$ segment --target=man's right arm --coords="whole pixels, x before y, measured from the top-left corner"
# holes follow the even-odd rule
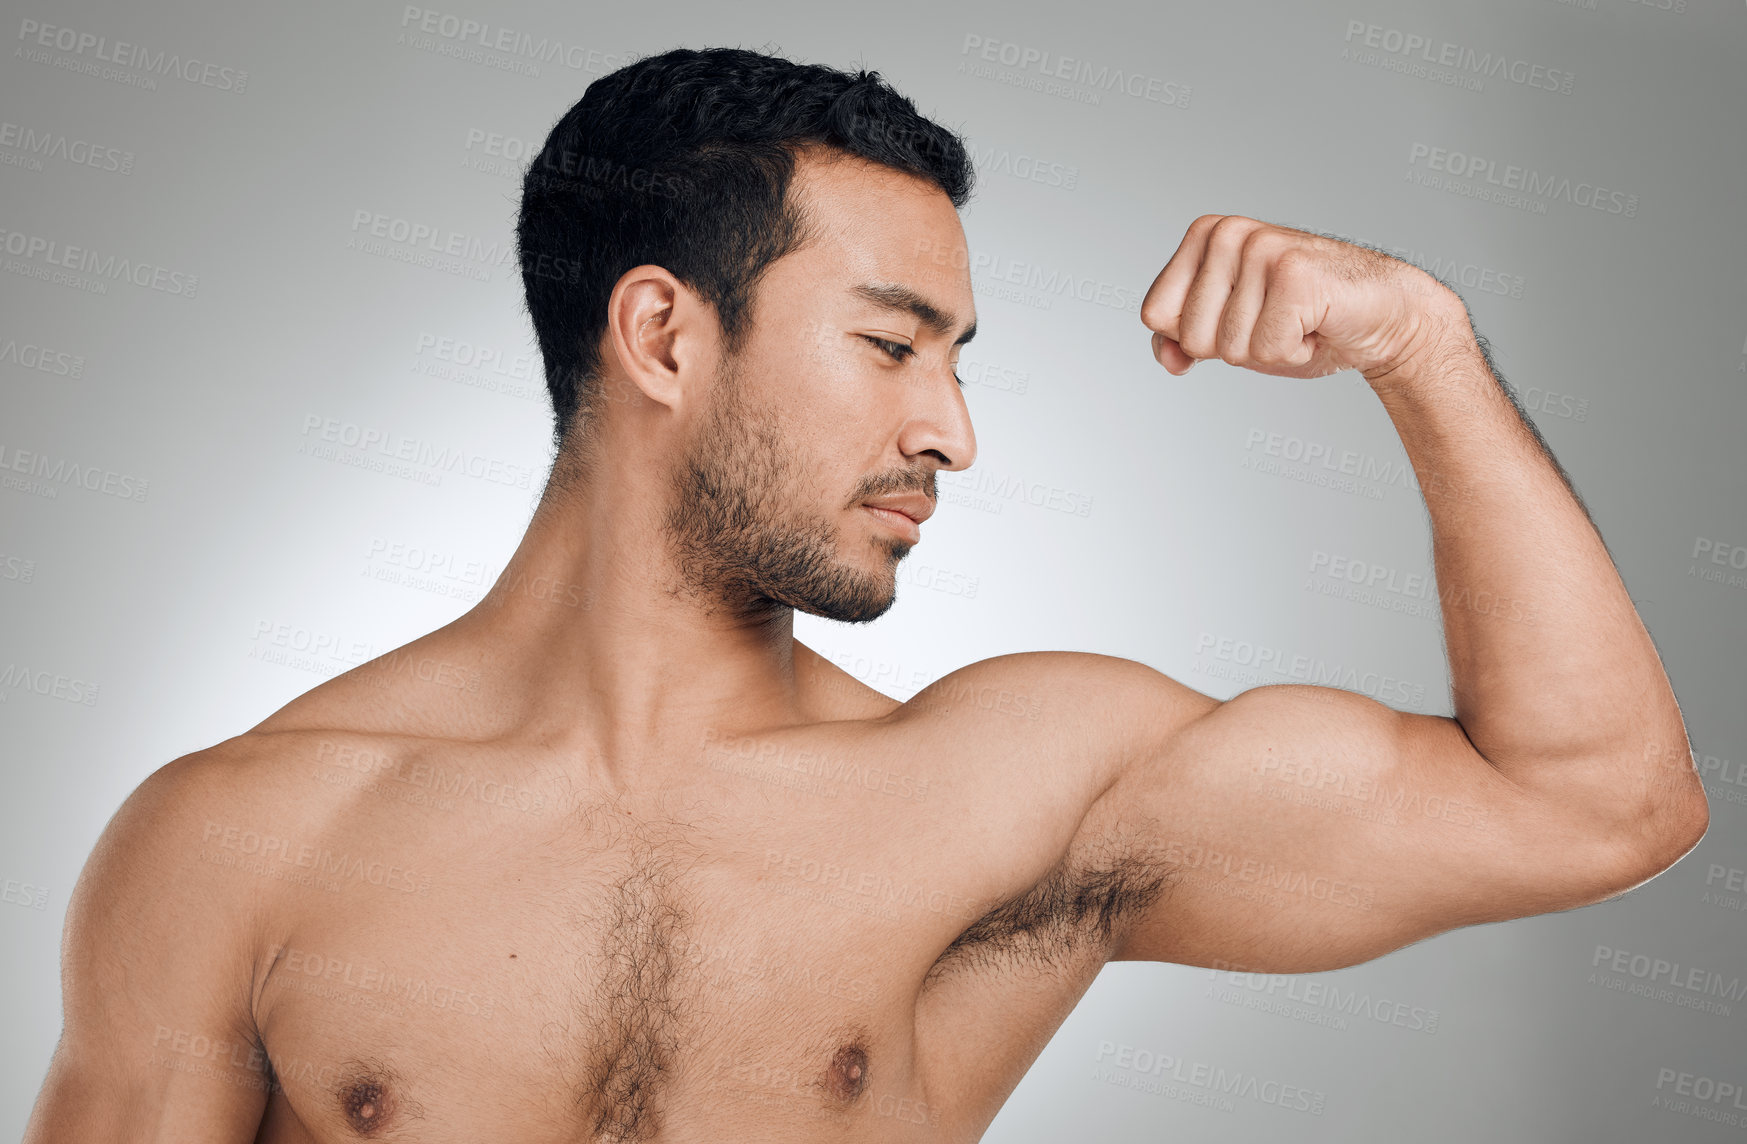
[[[24,1136],[24,1144],[94,1144],[253,1141],[264,1112],[269,1075],[252,1016],[255,941],[265,895],[247,871],[215,862],[208,824],[224,822],[235,802],[235,763],[216,751],[183,757],[150,775],[114,814],[89,857],[69,903],[62,949],[63,1031]]]

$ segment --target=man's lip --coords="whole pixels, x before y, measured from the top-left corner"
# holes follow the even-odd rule
[[[876,497],[862,503],[866,506],[900,514],[917,524],[924,523],[933,513],[935,502],[925,494],[917,493],[901,496]]]
[[[920,522],[910,515],[898,509],[864,503],[862,506],[875,514],[877,518],[903,535],[913,544],[920,540]]]
[[[897,513],[918,524],[922,523],[924,518],[920,517],[913,511],[898,506],[869,504],[868,507],[874,508],[884,511]]]

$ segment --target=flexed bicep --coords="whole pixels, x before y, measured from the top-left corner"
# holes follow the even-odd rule
[[[1363,695],[1322,687],[1283,685],[1254,688],[1223,703],[1163,742],[1137,753],[1088,815],[1084,830],[1142,836],[1174,872],[1171,892],[1129,924],[1112,960],[1153,960],[1263,972],[1310,972],[1358,964],[1432,935],[1463,926],[1571,908],[1613,897],[1648,877],[1632,848],[1610,838],[1543,796],[1519,788],[1477,753],[1453,719],[1395,711]]]

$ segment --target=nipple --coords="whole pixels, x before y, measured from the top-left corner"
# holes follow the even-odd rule
[[[827,1087],[832,1097],[845,1103],[853,1102],[865,1089],[868,1075],[868,1055],[861,1046],[852,1044],[841,1047],[834,1056],[828,1070]]]
[[[342,1103],[349,1126],[361,1135],[368,1135],[384,1121],[385,1104],[383,1087],[375,1081],[358,1081],[347,1086],[342,1095]]]

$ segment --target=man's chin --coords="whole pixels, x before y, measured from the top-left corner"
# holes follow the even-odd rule
[[[891,569],[878,573],[863,573],[837,580],[829,585],[811,585],[808,590],[795,592],[782,601],[798,611],[843,623],[868,623],[881,617],[891,609],[896,599],[895,559]]]
[[[896,590],[882,594],[856,595],[852,597],[836,596],[825,599],[812,598],[801,600],[792,605],[797,610],[827,619],[845,623],[868,623],[878,619],[888,612],[895,602]]]

